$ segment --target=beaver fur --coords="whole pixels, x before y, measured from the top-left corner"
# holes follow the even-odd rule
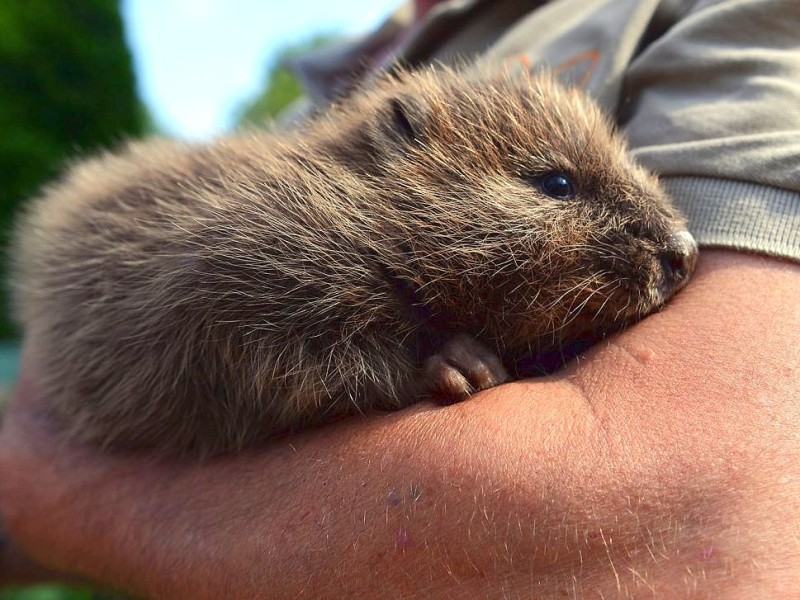
[[[28,207],[16,230],[13,285],[18,316],[27,333],[55,414],[75,437],[115,448],[146,448],[169,453],[210,454],[237,449],[277,433],[351,413],[399,408],[432,393],[452,400],[505,380],[523,356],[542,356],[590,335],[595,338],[658,309],[686,281],[697,252],[683,221],[650,175],[626,157],[625,145],[598,109],[581,91],[561,87],[548,76],[434,68],[388,77],[286,134],[246,131],[201,144],[162,140],[129,143],[124,149],[75,165]]]

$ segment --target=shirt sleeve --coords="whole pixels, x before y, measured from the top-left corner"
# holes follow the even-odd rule
[[[632,155],[662,178],[663,185],[688,218],[689,227],[700,245],[746,250],[800,261],[800,0],[549,0],[443,0],[400,38],[403,42],[388,54],[407,65],[449,60],[454,56],[488,61],[503,69],[510,65],[550,69],[565,83],[582,87],[613,115],[628,134]]]
[[[800,260],[800,34],[800,3],[795,0],[700,0],[662,35],[637,54],[626,70],[619,109],[620,123],[626,128],[634,156],[645,166],[661,175],[663,184],[689,219],[689,227],[701,245],[735,248]]]

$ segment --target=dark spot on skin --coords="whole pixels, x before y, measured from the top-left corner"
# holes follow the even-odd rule
[[[395,506],[399,505],[402,499],[401,495],[395,490],[391,490],[388,495],[388,500],[391,505]]]

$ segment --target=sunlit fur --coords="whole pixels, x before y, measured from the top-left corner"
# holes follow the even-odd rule
[[[682,223],[649,175],[626,159],[623,143],[584,94],[563,89],[546,76],[461,73],[441,68],[387,78],[291,133],[242,132],[202,146],[163,140],[132,143],[120,152],[78,164],[31,205],[17,227],[13,279],[18,317],[28,331],[57,416],[79,438],[118,448],[146,447],[162,452],[204,454],[232,450],[279,432],[342,414],[407,405],[425,391],[419,364],[454,332],[468,332],[498,351],[505,360],[562,347],[588,332],[600,334],[653,311],[665,301],[658,255]],[[575,198],[558,201],[541,193],[537,178],[554,170],[571,176],[579,192]]]

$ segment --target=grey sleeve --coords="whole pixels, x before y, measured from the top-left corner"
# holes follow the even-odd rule
[[[689,228],[701,245],[747,250],[800,261],[800,0],[508,0],[441,0],[392,56],[414,64],[444,59],[457,51],[468,56],[484,47],[483,61],[551,68],[565,83],[581,86],[618,119],[627,132],[634,156],[662,178],[663,184],[689,218]]]
[[[636,158],[647,167],[661,175],[664,185],[688,217],[690,229],[702,245],[735,248],[800,260],[800,3],[796,0],[697,0],[686,14],[633,60],[625,73],[620,114]]]

